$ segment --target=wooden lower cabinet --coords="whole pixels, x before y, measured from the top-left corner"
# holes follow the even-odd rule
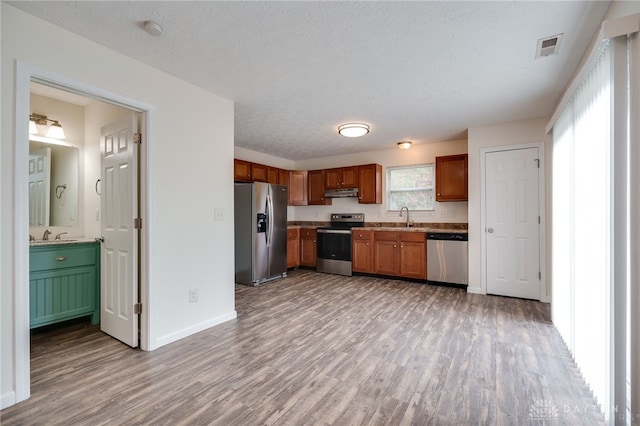
[[[426,273],[427,264],[426,253],[426,233],[422,232],[394,231],[378,231],[373,233],[373,272],[377,274],[402,277],[425,280],[427,276]]]
[[[316,246],[317,242],[317,232],[315,228],[300,228],[300,265],[303,266],[316,267],[317,250]]]
[[[373,231],[367,230],[353,230],[352,235],[352,270],[355,272],[370,273],[374,273],[373,263]]]
[[[398,232],[393,232],[379,231],[374,233],[374,273],[378,274],[394,276],[399,275],[398,258],[399,254],[398,247]]]
[[[300,266],[300,246],[299,229],[295,228],[287,229],[287,268],[294,268]]]
[[[403,277],[419,279],[427,279],[427,274],[426,238],[426,234],[422,232],[400,232],[400,242],[399,275]]]

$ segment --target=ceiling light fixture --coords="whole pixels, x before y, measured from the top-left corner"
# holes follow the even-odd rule
[[[412,141],[400,141],[402,142],[397,142],[397,145],[399,149],[404,150],[408,150],[411,146],[412,145]]]
[[[38,134],[38,130],[37,125],[47,126],[48,122],[52,122],[52,123],[47,132],[47,137],[58,139],[65,139],[65,134],[61,125],[57,120],[50,119],[46,116],[38,114],[31,114],[29,118],[29,134]]]
[[[343,136],[348,137],[359,137],[364,135],[369,132],[369,127],[367,124],[359,123],[347,123],[339,126],[338,129],[338,133]]]
[[[163,34],[163,29],[161,25],[155,22],[151,21],[145,21],[144,24],[144,28],[147,33],[153,36],[157,37]]]

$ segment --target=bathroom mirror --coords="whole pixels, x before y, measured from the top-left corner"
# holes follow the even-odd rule
[[[44,226],[77,226],[78,220],[79,170],[79,150],[75,147],[44,143],[45,142],[29,141],[29,227]]]

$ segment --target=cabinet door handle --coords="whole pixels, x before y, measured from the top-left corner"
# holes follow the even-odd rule
[[[56,256],[56,261],[64,261],[68,258],[65,256],[58,256],[57,258]]]
[[[398,246],[395,244],[392,246],[395,248]]]

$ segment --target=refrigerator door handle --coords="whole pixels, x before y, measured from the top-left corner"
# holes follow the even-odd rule
[[[270,194],[267,194],[266,201],[267,224],[266,235],[266,239],[267,247],[271,246],[272,234],[272,230],[273,224],[272,226],[273,213],[272,202]]]

